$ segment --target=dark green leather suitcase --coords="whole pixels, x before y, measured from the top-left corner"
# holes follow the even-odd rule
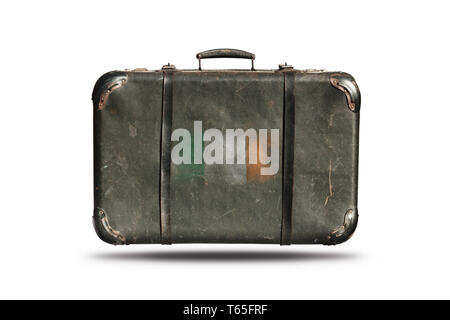
[[[199,70],[179,70],[169,64],[156,71],[141,69],[109,72],[99,78],[93,92],[94,116],[94,166],[95,204],[93,222],[100,239],[112,244],[163,243],[238,243],[293,244],[336,244],[346,241],[353,233],[357,224],[357,184],[360,95],[358,87],[352,76],[346,73],[317,70],[297,70],[285,64],[274,70],[255,70],[253,66],[254,55],[243,50],[217,49],[198,53]],[[253,67],[248,70],[201,70],[201,58],[250,58]]]

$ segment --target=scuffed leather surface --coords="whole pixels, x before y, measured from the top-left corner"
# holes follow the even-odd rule
[[[296,127],[295,150],[293,215],[292,239],[293,243],[326,243],[329,236],[344,223],[344,216],[349,208],[357,208],[357,173],[358,139],[359,113],[352,113],[347,106],[346,96],[340,91],[330,85],[330,74],[326,73],[315,74],[300,73],[296,74]]]
[[[95,207],[104,209],[111,228],[121,233],[125,238],[125,243],[159,243],[160,239],[159,218],[159,172],[161,108],[162,82],[162,73],[128,73],[127,83],[119,89],[113,91],[110,95],[104,108],[98,111],[94,105],[94,137]]]
[[[100,79],[93,94],[94,103],[95,207],[104,210],[113,234],[121,234],[125,239],[124,243],[160,243],[159,201],[160,147],[162,91],[162,72],[123,72],[107,74]],[[352,232],[357,225],[346,224],[345,215],[349,209],[357,209],[357,173],[359,114],[349,111],[345,94],[330,84],[330,73],[308,73],[295,71],[295,123],[294,194],[292,218],[292,243],[341,243],[351,235],[344,225],[349,225]],[[204,242],[249,243],[280,243],[282,180],[282,153],[280,148],[280,170],[274,177],[262,183],[253,182],[247,183],[235,179],[234,170],[238,173],[239,168],[225,168],[221,165],[187,168],[171,164],[171,211],[172,239],[174,243]],[[216,71],[198,72],[177,70],[174,75],[173,129],[185,128],[193,132],[193,120],[203,120],[203,130],[210,128],[229,128],[279,128],[281,140],[283,109],[283,74],[277,71]],[[111,92],[102,110],[97,110],[98,98],[113,80],[127,76],[126,84]],[[103,231],[104,238],[115,244],[121,243]]]
[[[241,243],[280,243],[282,179],[281,170],[265,183],[247,182],[241,181],[240,165],[209,165],[199,169],[197,174],[184,178],[182,170],[196,170],[192,167],[172,164],[171,203],[172,238],[174,242],[218,242]],[[174,74],[174,107],[173,128],[186,128],[193,133],[193,120],[203,120],[203,129],[214,128],[221,130],[239,128],[246,130],[250,128],[282,128],[283,104],[283,78],[281,73],[271,72],[187,72]]]

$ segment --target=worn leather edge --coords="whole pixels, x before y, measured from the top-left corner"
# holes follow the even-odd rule
[[[349,109],[353,112],[360,112],[361,98],[359,88],[355,80],[350,74],[341,72],[339,73],[334,73],[330,74],[330,81],[331,85],[344,93],[346,97]]]
[[[346,213],[345,212],[343,225],[340,226],[333,230],[328,236],[326,240],[325,245],[335,245],[340,244],[350,239],[355,231],[357,226],[359,216],[357,208],[352,209],[348,209]]]
[[[111,93],[115,90],[123,86],[127,82],[128,78],[127,73],[122,71],[112,71],[102,75],[97,81],[94,88],[92,95],[92,99],[94,104],[94,108],[97,110],[102,110],[106,104],[108,98]]]
[[[102,209],[97,207],[94,210],[93,220],[94,228],[99,238],[105,242],[110,244],[117,245],[121,245],[126,244],[126,240],[124,236],[118,231],[112,228],[108,220],[106,212]]]

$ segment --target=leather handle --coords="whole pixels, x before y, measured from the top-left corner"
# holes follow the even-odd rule
[[[251,59],[252,63],[252,67],[251,70],[254,70],[254,64],[255,54],[246,51],[235,49],[211,49],[213,50],[202,51],[204,52],[197,53],[196,58],[198,59],[199,63],[199,70],[201,70],[201,59],[220,58],[234,58]]]

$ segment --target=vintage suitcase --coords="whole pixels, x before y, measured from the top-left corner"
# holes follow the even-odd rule
[[[285,63],[276,70],[254,70],[254,54],[234,49],[214,49],[197,54],[199,70],[179,70],[169,64],[156,71],[141,69],[108,72],[98,79],[93,92],[94,116],[94,225],[99,238],[111,244],[170,243],[234,243],[295,244],[336,244],[346,241],[353,233],[357,224],[357,184],[360,93],[355,80],[347,73],[318,70],[297,70]],[[253,64],[250,70],[201,70],[201,58],[249,58]]]

